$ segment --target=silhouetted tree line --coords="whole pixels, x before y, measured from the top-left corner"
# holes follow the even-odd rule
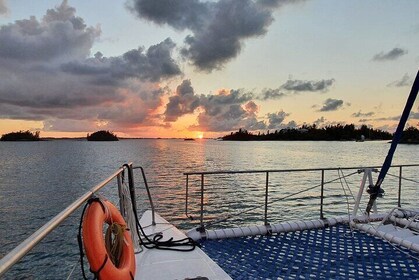
[[[419,129],[416,128],[412,126],[404,130],[401,138],[400,143],[415,144],[419,144]]]
[[[371,128],[363,124],[360,128],[356,128],[354,124],[341,125],[341,124],[327,126],[319,128],[314,124],[312,125],[304,125],[298,128],[289,128],[278,130],[269,130],[265,133],[254,134],[246,130],[240,128],[238,132],[233,132],[229,135],[223,136],[222,140],[248,141],[257,140],[305,140],[316,141],[320,140],[327,141],[341,141],[360,140],[364,137],[370,140],[392,140],[392,134],[388,132]]]
[[[0,140],[3,141],[39,141],[40,139],[40,131],[37,131],[33,133],[28,130],[26,131],[21,131],[8,133],[1,136]]]
[[[117,136],[113,133],[109,131],[102,130],[93,133],[89,135],[88,133],[87,136],[87,140],[90,141],[117,141],[119,140]]]

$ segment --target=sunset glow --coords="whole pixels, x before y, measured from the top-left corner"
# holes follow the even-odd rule
[[[41,131],[41,137],[78,137],[99,130],[110,130],[123,137],[204,138],[223,136],[241,128],[257,133],[311,124],[322,126],[353,123],[357,126],[366,125],[393,132],[418,69],[419,46],[419,1],[385,1],[378,10],[375,3],[359,0],[334,2],[313,0],[309,1],[218,1],[200,0],[186,9],[180,8],[187,3],[173,1],[174,8],[169,11],[165,7],[165,1],[155,0],[148,10],[147,0],[131,0],[107,4],[97,1],[71,0],[67,1],[49,0],[34,3],[22,0],[0,1],[0,134],[21,130]],[[416,100],[407,125],[417,126],[419,122],[419,106]],[[221,18],[217,11],[226,11]],[[59,37],[55,30],[61,30]]]

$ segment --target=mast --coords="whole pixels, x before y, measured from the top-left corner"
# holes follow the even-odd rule
[[[419,87],[419,70],[414,82],[401,117],[395,133],[394,133],[390,148],[382,167],[376,183],[370,190],[370,197],[369,201],[367,205],[366,212],[369,214],[374,202],[378,196],[380,192],[381,185],[391,165],[394,153],[402,135],[402,133],[410,113],[418,93]]]

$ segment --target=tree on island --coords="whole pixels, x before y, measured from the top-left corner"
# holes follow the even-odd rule
[[[419,129],[416,128],[412,126],[403,131],[402,136],[400,140],[400,143],[411,144],[419,144]]]
[[[290,141],[294,140],[303,141],[354,141],[362,138],[362,134],[366,139],[373,140],[391,140],[393,135],[387,132],[367,127],[366,125],[362,125],[360,128],[356,128],[354,124],[341,125],[341,124],[327,126],[319,129],[315,124],[310,125],[305,124],[298,128],[287,128],[279,130],[276,130],[272,132],[268,130],[266,134],[264,133],[253,134],[243,129],[239,129],[239,131],[222,137],[223,140],[245,141],[260,140]]]
[[[89,135],[88,133],[87,136],[87,140],[90,141],[119,141],[117,135],[109,131],[102,130],[93,133]]]
[[[28,130],[26,131],[21,131],[8,133],[1,136],[0,141],[40,141],[40,131],[37,131],[33,133]]]

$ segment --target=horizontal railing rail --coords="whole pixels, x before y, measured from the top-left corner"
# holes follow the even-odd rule
[[[352,170],[356,170],[360,173],[367,169],[370,170],[377,171],[383,166],[354,166],[350,167],[339,167],[317,168],[287,169],[274,169],[252,170],[231,170],[209,171],[195,171],[182,173],[186,176],[185,199],[185,213],[188,218],[189,216],[189,181],[192,176],[199,176],[200,184],[199,197],[200,195],[199,216],[199,230],[204,230],[204,212],[205,190],[205,176],[218,175],[249,174],[265,174],[264,212],[264,224],[268,226],[268,206],[270,203],[268,202],[270,181],[269,176],[270,174],[279,173],[308,172],[321,172],[320,184],[308,189],[310,190],[316,187],[320,187],[320,218],[324,219],[323,207],[324,205],[324,185],[338,179],[327,182],[325,182],[324,175],[325,171]],[[392,165],[391,168],[399,168],[398,195],[398,208],[401,204],[402,172],[402,168],[411,167],[419,167],[419,164],[405,164],[401,165]],[[290,197],[294,195],[289,195],[285,197]],[[224,218],[219,221],[227,220]],[[253,207],[251,210],[255,209],[257,207]],[[256,206],[261,208],[261,206]]]
[[[340,167],[318,168],[314,168],[292,169],[274,169],[252,170],[231,170],[209,171],[202,171],[184,172],[183,175],[200,175],[202,174],[207,175],[226,174],[255,173],[267,173],[265,172],[274,173],[299,172],[310,171],[318,171],[325,170],[323,171],[341,170],[367,169],[365,168],[373,169],[377,169],[383,166],[356,166],[354,167]],[[406,164],[404,165],[393,165],[390,167],[418,167],[419,164]]]
[[[114,179],[118,177],[118,181],[123,172],[128,168],[124,167],[121,167],[106,179],[101,182],[82,195],[75,201],[40,228],[6,255],[0,260],[0,277],[29,252],[41,241],[81,206],[88,201],[91,197]],[[154,206],[151,197],[150,191],[145,177],[144,170],[140,167],[133,167],[132,163],[128,163],[130,173],[134,169],[140,168],[143,176],[145,187],[147,191],[152,211],[153,221],[154,219]]]

